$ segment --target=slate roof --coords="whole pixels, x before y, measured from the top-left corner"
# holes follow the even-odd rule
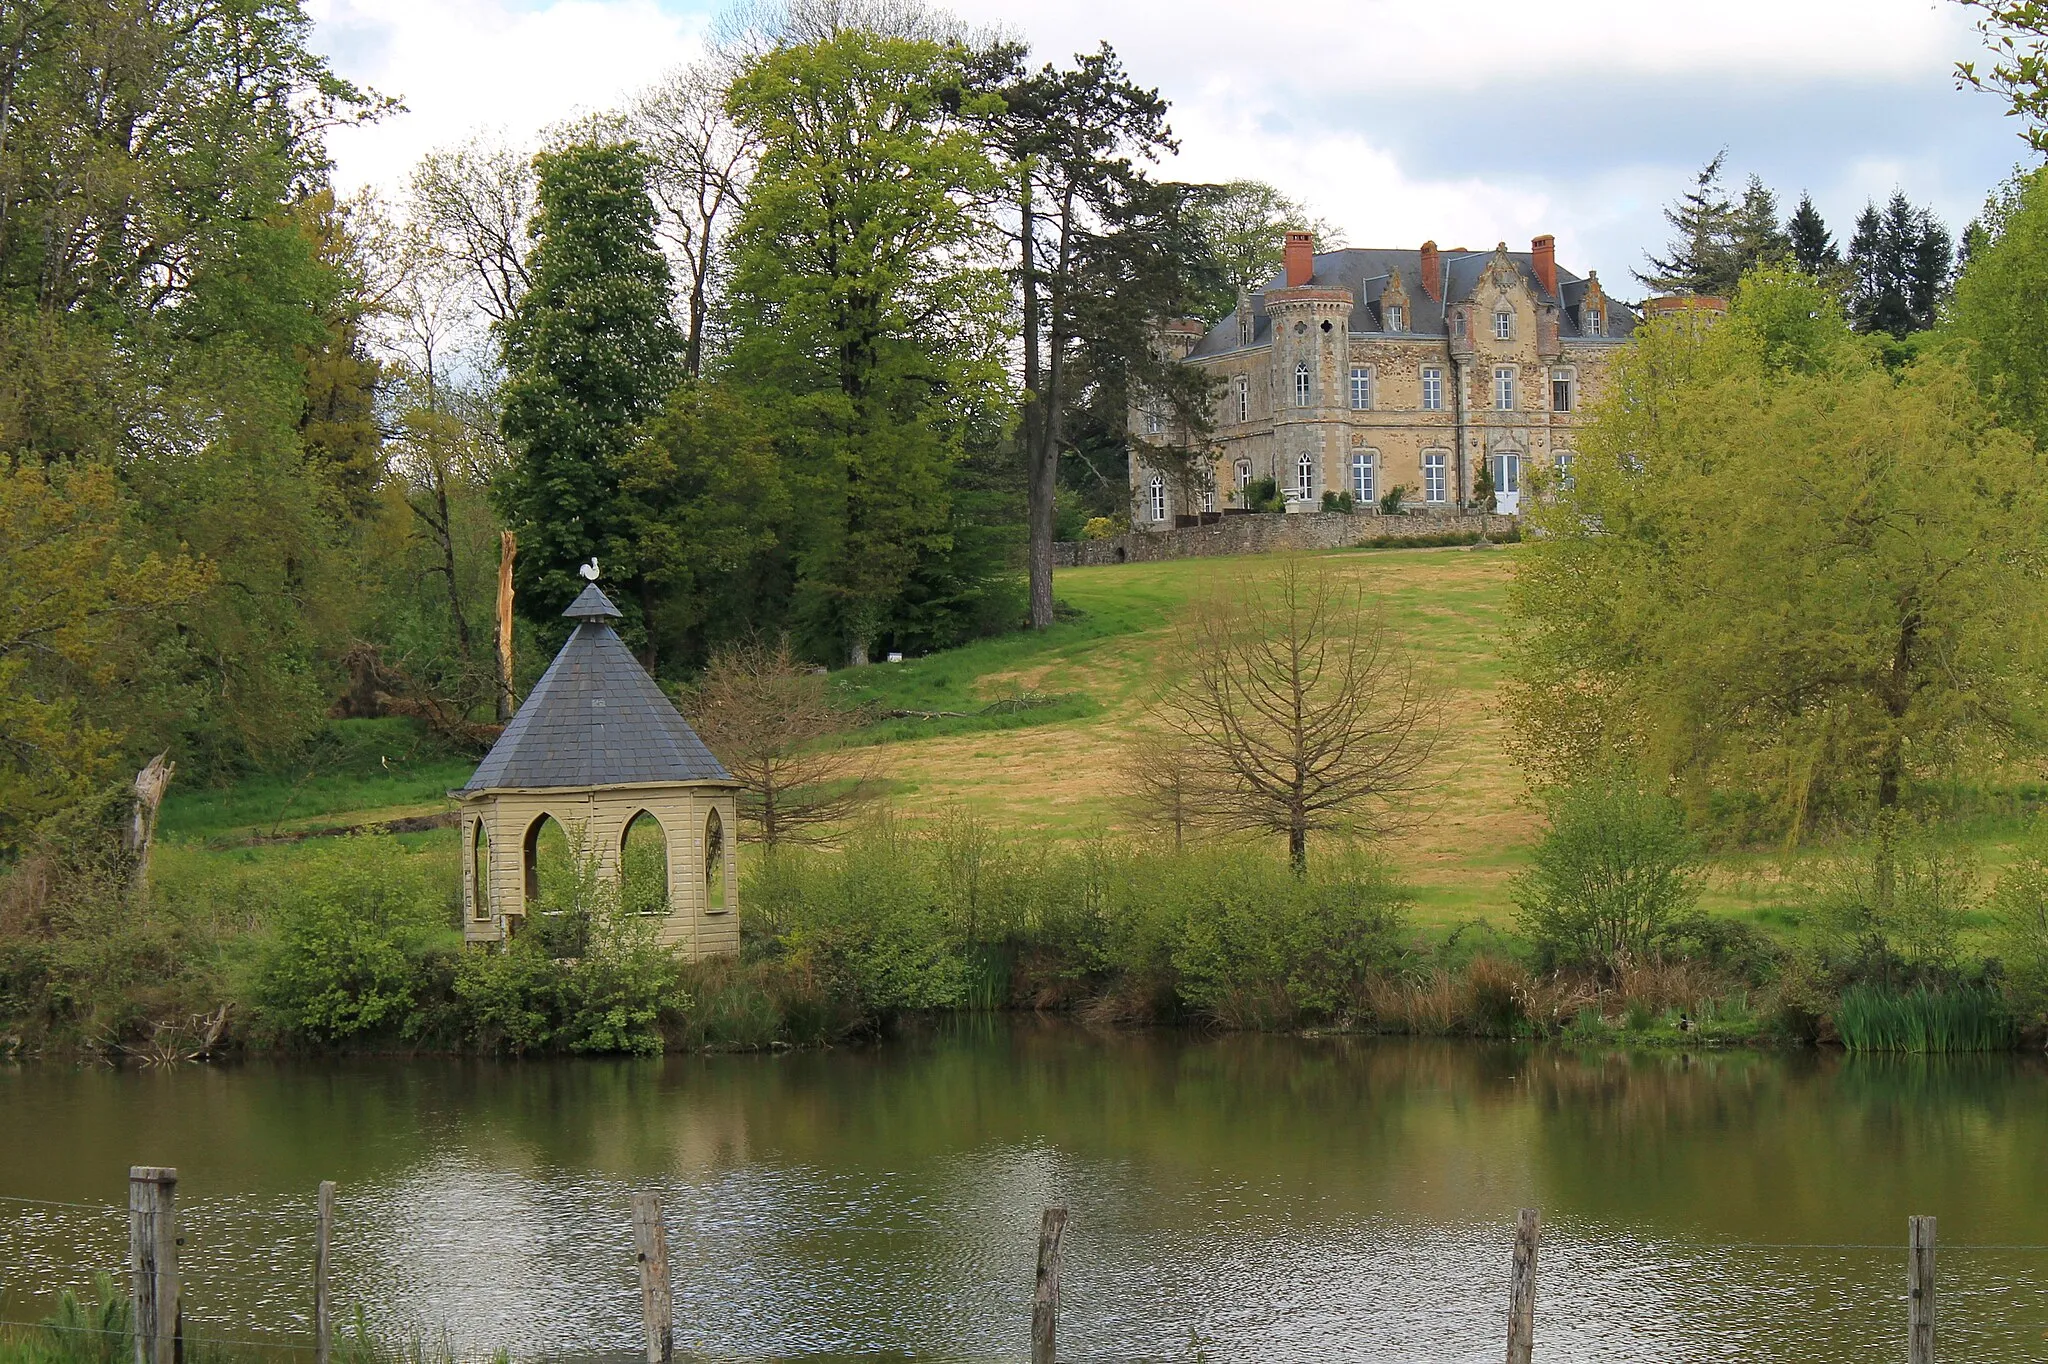
[[[471,793],[500,788],[582,787],[669,782],[729,782],[733,780],[633,656],[611,625],[620,613],[593,582],[563,614],[580,622],[462,791]]]
[[[1418,248],[1385,249],[1349,248],[1315,254],[1309,286],[1349,289],[1355,300],[1348,327],[1351,334],[1381,334],[1385,325],[1379,303],[1394,273],[1399,272],[1409,305],[1403,331],[1386,335],[1443,338],[1448,337],[1446,303],[1431,299],[1421,286],[1421,254]],[[1494,251],[1443,251],[1438,262],[1445,279],[1444,300],[1455,303],[1469,298]],[[1585,339],[1580,309],[1587,281],[1559,265],[1557,273],[1562,335],[1570,339]],[[1239,349],[1236,314],[1232,312],[1215,325],[1194,348],[1190,358],[1206,358]],[[1636,323],[1633,310],[1610,297],[1600,336],[1618,339],[1630,336]],[[1271,331],[1262,291],[1252,292],[1253,347],[1268,343]],[[1510,252],[1507,256],[1535,294],[1542,296],[1529,252]],[[1283,287],[1283,271],[1270,280],[1265,288]]]

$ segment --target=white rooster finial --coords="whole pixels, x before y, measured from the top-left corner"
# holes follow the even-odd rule
[[[589,562],[581,566],[578,571],[585,580],[594,584],[598,580],[600,573],[597,559],[593,557]]]

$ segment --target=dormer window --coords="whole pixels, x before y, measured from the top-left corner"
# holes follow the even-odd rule
[[[1294,381],[1295,406],[1306,407],[1310,405],[1311,397],[1311,373],[1309,365],[1305,362],[1298,362],[1295,368]]]
[[[1389,304],[1385,310],[1385,330],[1392,332],[1400,332],[1405,330],[1404,308],[1398,304]]]
[[[1494,337],[1498,340],[1507,340],[1512,338],[1512,312],[1506,309],[1496,310],[1493,316]]]
[[[1238,325],[1238,346],[1247,347],[1252,344],[1254,321],[1249,311],[1240,311],[1237,321]]]
[[[1594,305],[1588,304],[1584,310],[1584,334],[1591,336],[1604,335],[1604,321],[1603,314],[1600,308]]]

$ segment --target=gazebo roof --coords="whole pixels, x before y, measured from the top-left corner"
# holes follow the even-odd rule
[[[592,582],[563,614],[579,624],[461,792],[472,793],[508,788],[591,787],[677,782],[732,783],[731,777],[636,660],[611,626],[621,613]]]

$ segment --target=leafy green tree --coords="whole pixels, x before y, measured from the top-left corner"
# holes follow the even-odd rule
[[[1337,232],[1325,221],[1312,215],[1304,205],[1262,180],[1237,180],[1206,188],[1196,211],[1196,226],[1210,256],[1219,264],[1221,276],[1212,288],[1200,315],[1212,321],[1234,310],[1239,292],[1256,292],[1265,288],[1280,270],[1286,231],[1313,231],[1324,250],[1342,245]]]
[[[2008,423],[2031,434],[2042,448],[2048,448],[2048,345],[2043,344],[2039,299],[2048,295],[2048,171],[2037,170],[2015,178],[1993,198],[1982,221],[1985,238],[1958,279],[1951,310],[1951,329],[1968,342],[1967,361],[1980,387]]]
[[[1795,833],[1826,811],[1859,817],[1903,806],[1917,777],[1975,770],[2041,749],[2043,587],[2038,527],[2046,511],[2039,458],[2027,439],[2000,428],[1958,364],[1929,356],[1894,374],[1851,332],[1827,290],[1801,277],[1764,271],[1743,285],[1725,322],[1705,327],[1681,318],[1651,326],[1616,367],[1612,395],[1584,433],[1573,488],[1532,512],[1537,529],[1518,562],[1511,600],[1520,633],[1511,700],[1521,754],[1545,780],[1567,780],[1620,751],[1702,813],[1719,812]]]
[[[683,341],[670,313],[668,264],[655,242],[644,158],[631,144],[585,145],[537,156],[538,207],[531,229],[534,245],[526,266],[530,281],[502,330],[506,372],[501,423],[512,461],[495,492],[522,546],[515,566],[521,611],[548,632],[560,629],[557,617],[582,587],[576,567],[593,556],[622,557],[627,533],[618,472],[643,423],[655,416],[678,373]],[[655,657],[646,618],[651,599],[645,576],[628,577],[622,606],[650,664]]]
[[[1977,28],[1993,56],[1993,64],[1980,74],[1975,62],[1957,62],[1957,85],[1997,93],[2007,101],[2009,113],[2025,122],[2025,139],[2036,152],[2048,153],[2048,5],[2041,0],[1958,0],[1978,13]]]
[[[955,43],[838,26],[805,42],[775,47],[745,65],[727,93],[728,110],[759,149],[758,169],[732,244],[734,337],[727,372],[759,401],[787,412],[801,519],[793,528],[797,622],[812,644],[858,664],[888,629],[918,571],[953,553],[951,476],[983,414],[1001,402],[1007,300],[990,206],[1005,186],[988,142],[987,119],[1000,101],[976,90],[973,53]]]

